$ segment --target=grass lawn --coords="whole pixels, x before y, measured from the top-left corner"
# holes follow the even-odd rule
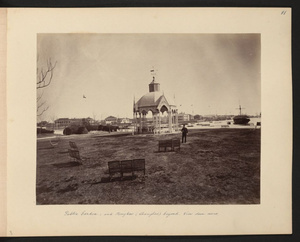
[[[37,140],[37,167],[36,200],[37,204],[256,204],[260,203],[260,130],[248,129],[208,129],[206,130],[190,130],[187,139],[187,143],[181,145],[181,149],[174,152],[158,152],[158,140],[174,137],[180,137],[180,134],[163,135],[159,136],[149,135],[121,135],[121,133],[114,133],[104,136],[93,134],[68,136],[60,138],[59,145],[53,148],[47,139]],[[107,161],[133,159],[136,158],[145,158],[146,164],[146,176],[141,172],[137,172],[133,180],[129,179],[109,181]],[[75,141],[80,150],[81,155],[90,158],[81,165],[72,165],[67,152],[70,140]]]

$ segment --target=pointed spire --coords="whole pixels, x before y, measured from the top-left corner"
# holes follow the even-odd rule
[[[175,92],[173,95],[173,99],[174,105],[176,105],[176,101]]]
[[[136,107],[135,102],[135,96],[134,94],[133,103],[133,111],[135,114],[136,108],[135,105]]]

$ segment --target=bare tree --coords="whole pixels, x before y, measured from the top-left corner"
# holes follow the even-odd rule
[[[55,120],[58,118],[53,114],[50,118],[50,119],[53,123],[53,130],[55,130]]]
[[[47,66],[46,70],[37,68],[37,90],[41,90],[41,89],[45,88],[51,84],[55,67],[57,62],[56,61],[53,65],[50,57],[47,61]],[[43,101],[42,99],[44,92],[42,91],[41,93],[37,95],[37,116],[41,116],[44,112],[48,110],[49,106],[46,106],[46,101]]]
[[[96,117],[97,117],[95,113],[93,111],[93,116],[92,114],[93,118],[93,124],[97,123],[96,122]]]

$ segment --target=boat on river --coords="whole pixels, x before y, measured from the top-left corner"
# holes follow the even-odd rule
[[[247,125],[250,120],[250,118],[246,115],[244,113],[244,116],[241,112],[241,105],[239,105],[239,111],[240,109],[239,115],[233,117],[234,124]]]

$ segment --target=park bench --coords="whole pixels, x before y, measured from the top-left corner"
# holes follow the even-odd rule
[[[169,148],[172,150],[173,145],[172,144],[172,139],[169,140],[159,140],[158,147],[158,151],[160,152],[162,147],[163,149],[164,147],[164,151],[166,152],[168,147]]]
[[[145,176],[145,159],[133,159],[132,161],[132,165],[133,173],[134,175],[134,171],[143,171]]]
[[[82,164],[82,162],[89,159],[89,158],[84,157],[80,156],[80,154],[78,150],[72,149],[68,149],[69,156],[71,160],[79,163]]]
[[[113,175],[118,173],[123,174],[121,173],[121,169],[120,162],[118,161],[112,161],[108,162],[108,168],[110,179],[111,179]]]
[[[175,148],[175,147],[179,148],[180,151],[180,139],[172,139],[172,149],[174,152]]]
[[[58,136],[56,136],[54,137],[50,139],[49,138],[49,142],[51,146],[51,148],[53,148],[57,147],[60,141],[60,137]]]
[[[49,142],[52,148],[54,148],[58,146],[60,140],[58,138],[51,140],[50,138]]]
[[[171,139],[167,140],[159,140],[158,147],[158,151],[160,152],[162,147],[163,149],[164,147],[164,151],[166,152],[168,147],[169,149],[170,147],[171,151],[174,151],[176,146],[177,147],[180,149],[180,139]]]
[[[121,177],[124,177],[124,173],[131,173],[131,177],[132,175],[133,177],[132,160],[124,160],[120,162],[121,168]]]
[[[120,177],[123,179],[125,173],[130,173],[132,178],[134,176],[134,172],[139,171],[143,171],[145,176],[145,159],[133,159],[133,160],[113,161],[108,162],[108,168],[110,179],[112,179],[113,175],[116,174],[120,174]]]

